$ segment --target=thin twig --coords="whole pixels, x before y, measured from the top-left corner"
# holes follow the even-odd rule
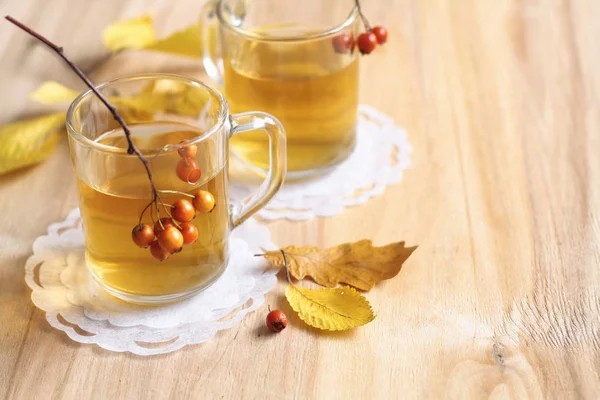
[[[146,205],[140,215],[138,225],[142,225],[142,220],[144,215],[147,210],[153,203],[153,200]],[[152,220],[152,215],[151,215],[150,217]],[[152,214],[152,211],[151,209],[151,214]]]
[[[359,0],[355,0],[355,3],[359,13],[359,15],[367,31],[371,31],[371,26],[368,21],[367,19],[362,12],[361,6],[360,5]]]
[[[190,198],[194,198],[195,196],[188,193],[183,192],[174,190],[166,190],[160,189],[158,190],[159,194],[173,194],[185,196]]]
[[[157,189],[155,187],[149,160],[145,157],[133,142],[130,130],[122,117],[116,109],[100,91],[95,86],[80,68],[76,65],[65,55],[62,47],[58,46],[43,36],[22,23],[7,15],[5,19],[12,23],[30,35],[42,42],[58,54],[79,77],[90,89],[106,107],[115,119],[123,129],[128,145],[127,153],[136,155],[142,161],[151,185],[153,201],[154,203],[158,197]]]

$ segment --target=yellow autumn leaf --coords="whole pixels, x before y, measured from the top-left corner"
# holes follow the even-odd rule
[[[78,96],[79,92],[66,87],[58,82],[52,81],[46,81],[38,89],[29,95],[30,98],[43,104],[52,104],[69,101],[73,101]]]
[[[153,113],[169,112],[187,116],[197,116],[204,110],[208,103],[209,97],[208,93],[204,91],[175,80],[162,80],[152,82],[141,90],[139,94],[131,96],[109,96],[108,100],[116,106],[127,122],[151,121]],[[52,104],[65,101],[71,101],[80,93],[53,81],[43,83],[30,97],[34,100],[44,104]]]
[[[196,58],[202,58],[202,30],[200,24],[195,24],[175,32],[165,38],[157,39],[151,16],[145,16],[125,21],[118,22],[108,26],[103,33],[103,43],[109,50],[116,51],[126,49],[143,49]]]
[[[150,91],[131,97],[109,96],[108,98],[110,102],[117,106],[121,106],[130,108],[136,111],[153,112],[164,111],[167,107],[167,99],[166,95],[162,93],[157,94]],[[54,81],[48,81],[44,83],[28,97],[43,104],[53,104],[66,101],[72,101],[80,93]]]
[[[165,38],[149,44],[144,47],[146,49],[189,57],[198,58],[202,58],[202,30],[200,24],[195,24],[186,28],[176,32]]]
[[[326,287],[334,287],[341,282],[363,290],[369,290],[379,281],[392,278],[398,274],[403,264],[417,247],[406,247],[404,242],[393,243],[380,247],[374,247],[371,240],[361,240],[357,242],[344,244],[325,249],[312,246],[299,247],[289,246],[283,249],[287,257],[289,273],[296,279],[300,280],[309,275],[316,283]],[[284,267],[284,260],[281,250],[266,252],[264,257],[276,267]]]
[[[103,43],[109,50],[116,51],[131,48],[141,49],[151,44],[156,42],[156,34],[152,22],[152,17],[149,15],[144,16],[125,21],[118,22],[111,25],[106,28],[103,33]]]
[[[38,163],[46,159],[53,151],[61,136],[57,131],[59,127],[64,125],[65,117],[65,113],[58,113],[45,116],[13,123],[0,127],[0,175],[20,168]]]
[[[351,329],[368,323],[374,320],[375,316],[367,299],[354,289],[348,286],[336,288],[319,289],[315,290],[303,288],[290,284],[286,289],[285,295],[290,305],[303,321],[312,326],[321,329],[335,331]]]

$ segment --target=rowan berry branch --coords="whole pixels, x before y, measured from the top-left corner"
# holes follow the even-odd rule
[[[5,19],[12,23],[27,33],[43,43],[59,55],[64,61],[78,76],[89,88],[107,108],[112,115],[114,119],[123,129],[128,145],[127,153],[136,155],[144,165],[151,186],[152,194],[152,203],[155,203],[160,197],[154,183],[152,172],[150,166],[150,161],[142,153],[133,142],[131,133],[126,123],[115,107],[111,104],[105,96],[97,89],[93,83],[77,65],[72,62],[64,52],[63,48],[55,44],[45,37],[12,17],[7,15]]]

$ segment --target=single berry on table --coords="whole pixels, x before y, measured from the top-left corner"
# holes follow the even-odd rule
[[[371,53],[375,48],[377,44],[377,38],[373,32],[367,32],[359,35],[357,41],[357,45],[359,50],[363,55]]]
[[[172,206],[171,213],[172,217],[177,221],[182,222],[188,222],[192,220],[195,216],[195,209],[191,202],[187,200],[183,199],[179,199],[174,202]]]
[[[156,259],[160,261],[163,261],[167,259],[170,255],[170,253],[161,247],[157,239],[153,241],[150,247],[150,251],[152,256]]]
[[[201,176],[201,172],[196,161],[191,158],[184,158],[178,162],[176,169],[177,176],[183,181],[189,183],[195,183],[199,180]]]
[[[204,190],[199,190],[194,193],[194,198],[192,201],[193,205],[197,211],[205,213],[209,213],[214,209],[215,205],[215,199],[213,195],[209,192]]]
[[[154,240],[154,236],[155,236],[153,228],[147,224],[140,224],[133,228],[132,233],[132,239],[137,246],[144,248],[146,248],[150,246]]]
[[[169,226],[157,235],[159,245],[165,250],[172,254],[178,252],[182,249],[184,242],[183,236],[181,232],[174,226]]]
[[[380,26],[377,26],[372,29],[373,34],[376,36],[377,42],[379,45],[384,44],[387,40],[388,36],[388,32],[385,28]]]
[[[287,325],[288,320],[286,315],[280,310],[274,310],[269,312],[266,318],[266,323],[268,328],[273,332],[279,332],[283,330]]]
[[[188,222],[185,222],[180,224],[180,230],[182,234],[184,244],[189,244],[193,243],[197,240],[198,236],[198,230],[196,226]]]

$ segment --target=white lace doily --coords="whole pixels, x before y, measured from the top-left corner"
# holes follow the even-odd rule
[[[324,176],[309,180],[297,182],[287,182],[267,205],[256,214],[266,220],[284,219],[297,220],[307,220],[318,216],[322,217],[340,214],[345,207],[362,204],[372,197],[382,194],[387,186],[397,183],[402,179],[403,171],[411,164],[410,155],[413,149],[407,140],[407,132],[402,128],[395,125],[392,119],[371,106],[360,105],[356,144],[354,152],[332,172]],[[256,190],[263,179],[249,173],[245,173],[238,167],[234,176],[230,181],[230,194],[233,199],[241,200]]]
[[[25,267],[26,281],[33,291],[31,297],[35,305],[46,312],[46,318],[53,327],[63,331],[73,340],[83,343],[94,343],[105,349],[118,352],[128,351],[138,355],[151,355],[171,352],[187,345],[201,343],[213,338],[218,331],[230,328],[239,323],[245,315],[263,304],[265,294],[273,288],[276,282],[276,270],[269,268],[263,257],[252,257],[263,249],[274,249],[268,229],[251,219],[234,230],[230,242],[230,262],[225,272],[213,285],[189,299],[176,303],[155,307],[146,307],[129,304],[116,299],[105,293],[94,282],[84,263],[83,239],[79,209],[71,212],[65,221],[51,225],[47,235],[39,237],[33,244],[33,254],[28,260]]]

